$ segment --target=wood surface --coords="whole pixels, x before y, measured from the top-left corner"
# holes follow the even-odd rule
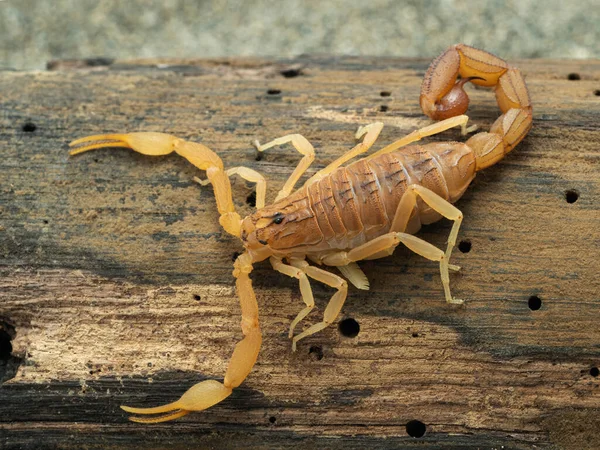
[[[232,277],[232,259],[242,244],[219,228],[212,188],[199,186],[191,178],[205,175],[178,156],[149,158],[124,149],[104,149],[69,158],[67,143],[77,137],[106,132],[163,131],[210,146],[223,158],[226,167],[245,165],[266,174],[271,201],[300,158],[291,147],[271,149],[257,162],[251,140],[267,141],[288,133],[301,133],[315,145],[317,157],[307,177],[352,146],[357,126],[382,120],[386,125],[375,149],[429,122],[418,108],[419,87],[429,59],[303,57],[293,60],[224,59],[220,60],[54,61],[42,72],[0,71],[0,379],[0,448],[274,448],[560,448],[573,449],[600,448],[600,226],[600,60],[510,61],[525,73],[534,107],[534,125],[528,136],[505,160],[481,173],[457,205],[466,215],[459,235],[464,253],[455,249],[453,261],[463,269],[450,277],[453,293],[467,302],[460,307],[445,304],[437,265],[399,247],[392,257],[360,264],[372,283],[368,292],[351,288],[340,320],[352,318],[361,326],[356,337],[343,337],[337,324],[301,342],[295,354],[287,337],[288,326],[302,306],[297,282],[273,271],[267,263],[257,264],[252,275],[260,309],[264,340],[257,364],[243,385],[221,404],[171,423],[148,426],[131,423],[118,405],[149,406],[170,402],[203,378],[221,379],[235,343],[240,339],[239,310]],[[486,130],[500,113],[489,90],[470,88],[472,121]],[[234,197],[240,214],[251,213],[252,186],[235,178]],[[451,224],[446,220],[423,228],[419,235],[442,248]],[[318,308],[302,325],[314,324],[333,290],[313,282]],[[460,140],[459,131],[450,130],[432,139]],[[420,424],[426,427],[423,437],[409,436]]]

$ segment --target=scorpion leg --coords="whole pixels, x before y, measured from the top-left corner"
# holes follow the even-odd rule
[[[167,421],[183,416],[193,411],[200,411],[208,408],[228,397],[234,388],[240,385],[247,376],[256,362],[262,341],[262,337],[258,321],[258,307],[249,274],[252,270],[251,257],[245,252],[237,258],[234,264],[235,269],[233,273],[236,278],[236,287],[240,301],[242,316],[241,326],[244,338],[236,345],[225,375],[223,383],[213,380],[207,380],[193,386],[181,396],[179,400],[166,405],[150,408],[137,408],[125,406],[120,406],[123,410],[135,414],[155,414],[168,413],[161,416],[150,418],[130,417],[131,421],[143,423],[155,423]]]
[[[416,130],[415,130],[406,136],[392,143],[372,154],[367,157],[370,159],[383,154],[389,153],[412,143],[420,140],[425,137],[435,135],[454,127],[459,126],[461,127],[461,134],[465,135],[473,131],[477,128],[476,125],[467,128],[468,116],[464,115],[453,117]]]
[[[299,269],[309,277],[321,282],[329,286],[337,289],[337,291],[330,300],[325,309],[322,322],[316,323],[292,338],[292,351],[296,351],[296,345],[298,341],[322,330],[331,324],[337,317],[342,308],[347,296],[348,284],[344,279],[336,275],[322,269],[311,266],[304,260],[297,259],[293,259],[289,262]]]
[[[226,171],[227,176],[238,175],[245,180],[256,184],[256,208],[260,209],[265,206],[266,190],[266,180],[260,173],[247,167],[240,166],[238,167],[231,168]],[[195,176],[193,180],[204,186],[210,184],[210,179],[203,180]]]
[[[384,124],[380,122],[375,122],[359,128],[355,134],[355,139],[359,139],[364,136],[363,140],[352,149],[331,163],[326,167],[318,172],[306,182],[308,184],[320,179],[327,175],[348,161],[363,153],[367,152],[377,139],[383,128]]]
[[[299,134],[291,134],[276,139],[266,144],[261,145],[258,140],[253,141],[257,151],[261,152],[275,146],[283,145],[287,143],[291,143],[297,151],[303,155],[303,157],[278,194],[275,200],[277,201],[288,196],[293,190],[296,183],[305,172],[314,160],[315,156],[314,148],[306,138]]]
[[[73,141],[69,145],[74,148],[69,154],[74,155],[87,151],[107,147],[125,147],[145,155],[156,156],[165,155],[175,152],[182,156],[199,169],[206,171],[208,179],[213,186],[218,210],[220,214],[219,222],[227,233],[240,237],[241,219],[233,204],[229,179],[223,168],[223,163],[216,153],[199,143],[189,142],[168,134],[152,132],[139,132],[126,134],[110,134],[90,136]]]
[[[443,257],[440,261],[440,272],[447,302],[452,303],[462,303],[462,301],[452,298],[450,291],[448,270],[459,270],[460,267],[449,264],[451,253],[456,243],[458,233],[462,220],[463,216],[460,210],[434,192],[420,185],[411,185],[404,194],[396,211],[390,230],[393,231],[404,231],[408,224],[410,217],[416,206],[418,196],[422,198],[424,202],[434,210],[440,214],[454,222],[447,243],[447,247]]]
[[[401,243],[414,252],[432,261],[440,261],[440,268],[446,259],[444,252],[426,241],[410,234],[399,232],[391,232],[374,239],[348,252],[343,251],[329,255],[323,259],[323,263],[332,266],[344,266],[360,260],[385,256],[391,253]],[[448,268],[446,263],[445,272],[446,276],[442,271],[442,279],[446,296],[446,300],[450,303],[460,304],[464,301],[451,297],[449,287]]]
[[[449,285],[449,262],[452,251],[455,245],[459,229],[462,222],[463,216],[461,211],[442,197],[430,190],[420,185],[412,185],[408,187],[417,195],[429,206],[441,215],[454,222],[447,241],[447,247],[443,257],[440,261],[440,272],[447,303],[461,303],[464,301],[452,298]]]
[[[289,338],[292,338],[294,330],[298,323],[308,315],[315,305],[312,290],[308,278],[304,272],[296,266],[300,264],[295,260],[290,260],[291,265],[286,264],[279,258],[272,256],[270,260],[272,266],[276,271],[299,280],[301,295],[306,307],[300,311],[296,317],[291,323],[289,333]]]
[[[458,266],[448,264],[451,254],[454,247],[463,216],[460,210],[432,191],[419,185],[410,185],[402,198],[398,207],[389,233],[375,239],[347,252],[340,252],[329,255],[322,260],[324,264],[335,266],[344,266],[365,259],[373,259],[390,255],[401,242],[416,253],[426,258],[440,263],[440,273],[447,303],[461,304],[463,301],[452,297],[449,282],[449,269],[459,270]],[[419,238],[403,232],[407,226],[411,215],[416,205],[417,197],[421,197],[426,204],[440,214],[454,222],[447,243],[446,252]]]

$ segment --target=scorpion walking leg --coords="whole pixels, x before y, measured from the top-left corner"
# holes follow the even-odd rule
[[[467,115],[459,115],[461,116],[452,117],[414,131],[402,138],[390,144],[367,157],[370,159],[383,154],[389,153],[412,143],[420,140],[425,137],[435,135],[454,127],[459,126],[461,127],[461,134],[465,135],[473,131],[477,128],[476,125],[467,128],[467,124],[469,119]]]
[[[314,160],[315,155],[314,148],[306,138],[299,134],[292,134],[281,137],[262,145],[256,140],[254,144],[258,152],[261,152],[275,146],[283,145],[287,143],[291,143],[297,151],[303,155],[303,157],[278,194],[275,201],[277,201],[288,196],[293,190],[296,183],[305,172]]]
[[[452,298],[449,285],[449,262],[452,251],[455,245],[459,229],[462,222],[463,216],[462,212],[453,205],[432,191],[420,185],[410,185],[409,189],[422,198],[425,203],[441,215],[454,222],[448,238],[446,250],[443,257],[440,261],[440,272],[447,303],[461,303],[464,301]],[[398,210],[397,214],[401,214]]]
[[[376,141],[383,128],[384,124],[380,122],[375,122],[359,128],[355,135],[355,139],[359,139],[364,136],[363,140],[352,149],[331,163],[326,167],[318,172],[306,182],[308,184],[320,179],[327,175],[340,166],[359,155],[368,151]]]
[[[458,233],[463,217],[462,213],[453,205],[432,191],[420,185],[411,185],[404,194],[396,211],[390,230],[393,231],[404,231],[413,212],[417,201],[417,196],[420,196],[424,202],[437,212],[450,220],[454,221],[447,243],[447,247],[442,259],[440,259],[440,272],[447,302],[452,303],[462,303],[462,301],[452,298],[450,291],[448,269],[459,270],[460,267],[449,264],[451,253],[456,243]]]
[[[125,134],[110,134],[90,136],[70,142],[70,146],[75,147],[70,154],[74,155],[87,151],[107,147],[125,147],[145,155],[156,156],[165,155],[175,152],[182,156],[199,169],[206,171],[208,179],[213,186],[218,210],[220,214],[219,222],[227,232],[235,236],[240,236],[241,218],[236,212],[233,204],[229,179],[223,168],[223,163],[216,153],[199,143],[189,142],[168,134],[152,132],[140,132]]]
[[[193,411],[201,411],[210,407],[228,397],[234,388],[240,385],[248,375],[255,363],[261,346],[262,338],[258,321],[258,307],[249,274],[252,270],[251,257],[245,253],[238,257],[234,264],[235,269],[233,273],[236,278],[236,287],[240,301],[242,316],[241,326],[244,338],[236,345],[225,375],[223,383],[213,380],[207,380],[193,386],[176,401],[166,405],[150,408],[136,408],[125,406],[120,407],[125,411],[135,414],[157,414],[168,413],[157,417],[150,418],[130,417],[132,421],[143,423],[154,423],[168,421],[185,415]]]
[[[338,290],[332,297],[325,309],[322,322],[317,323],[292,338],[292,351],[296,351],[296,345],[298,341],[322,330],[331,324],[337,317],[342,308],[347,296],[348,284],[343,278],[319,268],[311,266],[304,260],[295,259],[290,261],[296,267],[306,274],[307,276],[323,283]]]
[[[247,167],[240,166],[238,167],[231,168],[226,171],[227,176],[238,175],[245,180],[256,184],[256,208],[260,209],[265,206],[266,190],[266,180],[260,173]],[[202,180],[198,177],[194,177],[194,180],[203,186],[210,184],[210,179]]]
[[[345,266],[364,259],[373,259],[383,257],[392,253],[396,246],[402,243],[416,253],[426,258],[440,263],[440,273],[447,303],[461,304],[463,301],[452,297],[449,282],[449,269],[458,270],[458,266],[450,265],[449,261],[458,233],[463,216],[457,208],[430,190],[419,185],[411,185],[403,196],[398,207],[389,233],[375,239],[347,252],[341,252],[330,255],[323,259],[324,264],[335,266]],[[445,217],[454,221],[448,240],[447,248],[445,252],[425,241],[412,235],[403,232],[406,227],[416,204],[417,196],[421,197],[431,208]]]
[[[298,261],[294,260],[289,261],[295,265],[287,265],[279,258],[272,256],[270,260],[272,267],[279,272],[299,280],[301,295],[306,307],[300,311],[296,317],[291,323],[289,333],[289,338],[293,338],[293,333],[295,328],[300,321],[308,315],[315,305],[312,290],[308,278],[304,272],[296,266],[299,265]]]

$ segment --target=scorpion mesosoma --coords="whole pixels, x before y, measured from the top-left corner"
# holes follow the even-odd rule
[[[449,263],[463,216],[453,204],[461,197],[477,172],[496,163],[525,137],[532,125],[532,109],[526,85],[520,71],[494,55],[459,43],[449,48],[430,65],[422,84],[420,104],[426,115],[439,122],[415,131],[369,156],[342,167],[344,163],[367,151],[375,142],[383,127],[381,121],[360,127],[356,133],[357,145],[314,175],[299,189],[293,192],[294,186],[314,159],[314,149],[307,139],[298,134],[287,135],[263,145],[255,142],[258,151],[285,144],[291,143],[303,157],[271,205],[265,206],[266,181],[260,174],[246,167],[236,167],[225,171],[221,159],[203,144],[189,142],[167,134],[151,132],[89,136],[72,142],[71,155],[104,147],[125,147],[146,155],[164,155],[175,152],[206,173],[208,179],[201,184],[212,184],[220,217],[220,223],[226,232],[241,239],[245,250],[235,261],[233,273],[241,305],[243,338],[235,347],[223,381],[207,380],[193,386],[174,403],[152,408],[121,407],[126,411],[135,414],[163,414],[149,418],[134,416],[130,420],[146,423],[162,422],[181,417],[192,411],[201,411],[225,399],[247,376],[256,362],[262,339],[258,318],[258,306],[249,276],[255,263],[268,258],[275,271],[297,279],[305,306],[291,323],[289,333],[294,351],[298,341],[323,329],[335,321],[347,296],[348,284],[342,277],[308,264],[306,258],[320,265],[335,266],[358,289],[368,289],[368,279],[355,262],[362,260],[380,258],[391,254],[400,243],[427,259],[438,262],[446,301],[457,305],[463,302],[451,296],[448,272],[460,268]],[[465,142],[443,142],[406,146],[423,138],[459,125],[466,135],[468,97],[462,87],[467,82],[494,88],[502,114],[487,132],[477,133]],[[256,184],[256,212],[242,220],[234,208],[229,177],[235,174]],[[309,277],[337,290],[326,307],[321,321],[294,335],[295,327],[315,308]],[[439,220],[442,216],[454,222],[444,251],[413,235],[421,226]]]

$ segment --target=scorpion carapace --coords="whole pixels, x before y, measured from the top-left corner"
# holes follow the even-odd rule
[[[225,231],[241,239],[246,251],[235,260],[233,273],[241,305],[243,338],[236,346],[222,383],[214,380],[204,381],[191,387],[178,401],[154,408],[121,407],[127,412],[144,415],[160,414],[149,418],[134,416],[130,420],[147,423],[163,422],[183,416],[192,411],[201,411],[225,399],[248,375],[256,361],[262,340],[258,319],[258,307],[249,276],[255,263],[269,258],[273,268],[281,273],[298,279],[305,306],[291,323],[289,333],[294,351],[298,341],[323,329],[335,321],[346,299],[348,285],[344,278],[308,263],[307,259],[320,265],[337,266],[345,277],[358,288],[368,289],[368,279],[355,262],[389,256],[400,243],[422,256],[439,263],[446,302],[458,304],[463,302],[451,296],[448,272],[460,269],[449,262],[463,216],[452,204],[460,198],[477,172],[497,162],[523,139],[532,124],[532,109],[524,80],[520,72],[492,54],[460,44],[449,48],[430,65],[422,85],[420,103],[424,112],[433,119],[442,121],[418,130],[366,157],[343,167],[344,163],[367,151],[375,142],[383,127],[380,122],[360,127],[356,134],[357,145],[311,177],[302,187],[294,192],[294,186],[314,159],[314,149],[307,139],[298,134],[288,135],[262,145],[254,142],[258,151],[290,143],[304,156],[271,205],[265,206],[266,181],[258,172],[243,166],[225,170],[221,159],[204,145],[183,140],[167,134],[148,132],[91,136],[73,141],[71,155],[104,147],[127,147],[145,155],[164,155],[175,151],[207,174],[207,180],[199,183],[213,185],[220,221]],[[476,134],[464,143],[448,142],[407,146],[425,137],[459,125],[466,135],[468,97],[462,87],[468,82],[494,88],[502,114],[494,123],[489,131]],[[235,174],[257,184],[256,212],[242,220],[234,208],[229,177]],[[295,327],[315,308],[310,282],[311,278],[336,289],[319,322],[294,335]],[[413,235],[420,227],[442,217],[453,221],[446,249],[442,250]]]

